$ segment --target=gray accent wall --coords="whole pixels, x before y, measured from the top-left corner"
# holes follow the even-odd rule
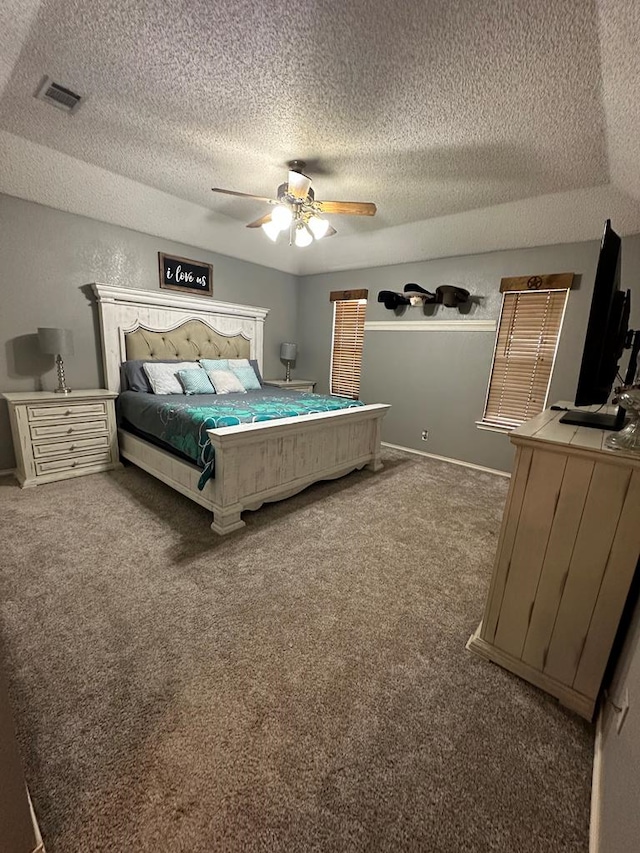
[[[72,329],[76,353],[64,361],[70,388],[98,387],[103,384],[96,308],[85,287],[90,281],[158,290],[157,251],[163,251],[214,264],[214,299],[269,307],[265,328],[265,377],[283,377],[284,368],[279,359],[280,341],[297,341],[300,353],[292,376],[317,380],[320,393],[328,390],[332,324],[331,290],[368,288],[367,320],[393,321],[398,331],[366,331],[363,362],[362,397],[366,402],[387,402],[393,405],[383,425],[384,441],[505,471],[511,468],[513,453],[507,434],[478,429],[475,423],[482,415],[495,337],[495,332],[403,332],[403,322],[421,320],[430,327],[444,320],[498,319],[501,302],[498,285],[503,276],[575,272],[578,286],[571,292],[551,387],[550,401],[574,398],[598,252],[598,241],[500,252],[300,277],[0,194],[0,285],[2,296],[0,316],[0,391],[51,389],[57,385],[53,359],[39,354],[36,336],[38,325]],[[432,290],[443,283],[465,287],[475,297],[468,314],[440,306],[427,318],[421,308],[409,308],[397,315],[375,300],[380,289],[400,290],[410,281]],[[640,326],[640,235],[623,239],[623,285],[635,290],[633,324]],[[14,466],[6,405],[0,401],[0,471]],[[421,441],[421,430],[429,430],[428,442]]]
[[[265,267],[166,240],[0,194],[0,391],[52,390],[57,384],[53,358],[39,354],[36,333],[39,326],[69,328],[73,331],[75,355],[65,359],[66,378],[70,388],[101,387],[103,381],[97,311],[85,285],[96,281],[114,285],[153,290],[159,290],[157,251],[213,263],[213,299],[270,308],[265,325],[264,376],[279,376],[283,368],[279,358],[279,342],[296,339],[298,290],[295,276]],[[6,404],[0,400],[0,471],[15,465]]]
[[[577,274],[577,285],[570,294],[551,384],[549,402],[574,399],[600,243],[595,241],[451,258],[302,277],[300,281],[298,329],[299,357],[294,375],[317,380],[319,392],[328,390],[333,308],[328,298],[331,290],[368,288],[367,321],[394,321],[398,331],[365,331],[361,397],[366,402],[386,402],[393,405],[383,424],[383,441],[504,471],[510,471],[514,452],[506,434],[479,429],[476,424],[483,412],[496,332],[403,332],[403,322],[421,320],[432,326],[443,320],[498,319],[501,302],[499,288],[501,277],[568,272]],[[411,281],[433,292],[437,286],[446,284],[464,287],[476,298],[468,315],[439,305],[433,315],[426,317],[423,308],[408,307],[397,314],[376,301],[379,290],[400,290]],[[632,321],[640,327],[640,236],[623,238],[623,285],[634,290]],[[428,441],[421,441],[422,430],[429,430]]]

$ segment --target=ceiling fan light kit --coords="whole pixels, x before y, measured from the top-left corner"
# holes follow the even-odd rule
[[[290,225],[293,219],[293,213],[290,207],[288,207],[283,204],[278,204],[271,215],[272,222],[281,230],[287,229]]]
[[[278,187],[276,199],[218,188],[211,188],[215,192],[263,201],[274,206],[274,211],[247,225],[250,228],[261,228],[271,241],[276,242],[281,233],[289,231],[289,244],[304,247],[327,236],[332,236],[338,232],[318,213],[332,213],[344,215],[364,215],[373,216],[376,212],[375,204],[366,202],[316,201],[310,178],[302,172],[306,163],[297,160],[289,161],[288,181]]]
[[[308,246],[313,242],[313,235],[306,225],[300,223],[296,225],[295,234],[295,245],[301,248]]]
[[[264,223],[260,226],[271,241],[276,242],[281,232],[281,227],[270,219]]]

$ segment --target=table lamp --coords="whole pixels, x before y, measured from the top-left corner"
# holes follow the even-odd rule
[[[282,342],[280,348],[280,359],[286,362],[286,370],[285,381],[290,383],[291,379],[290,372],[291,362],[296,361],[297,349],[297,343],[290,343]]]
[[[66,386],[63,360],[62,356],[73,355],[74,353],[72,331],[54,328],[38,328],[38,333],[39,345],[42,353],[55,355],[58,379],[58,386],[55,390],[56,393],[67,394],[72,390]]]

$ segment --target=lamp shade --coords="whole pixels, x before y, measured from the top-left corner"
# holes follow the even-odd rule
[[[295,361],[297,353],[297,343],[281,343],[280,350],[280,358],[284,361]]]
[[[38,328],[38,336],[40,349],[43,353],[57,355],[65,356],[74,354],[72,331],[54,328]]]

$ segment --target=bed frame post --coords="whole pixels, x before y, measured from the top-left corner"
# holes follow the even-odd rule
[[[380,470],[384,467],[381,459],[381,441],[382,419],[377,419],[375,422],[372,447],[373,457],[371,461],[365,466],[368,471],[375,472]]]

